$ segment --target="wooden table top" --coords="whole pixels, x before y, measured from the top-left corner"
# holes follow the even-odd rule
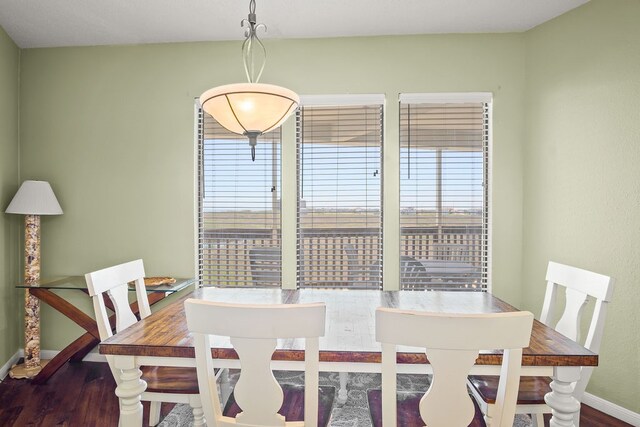
[[[437,312],[464,313],[483,313],[517,311],[514,307],[486,292],[449,292],[316,289],[287,290],[273,289],[220,288],[200,288],[186,295],[148,317],[103,342],[100,346],[100,354],[120,355],[194,358],[193,340],[187,329],[183,300],[194,298],[227,302],[264,304],[325,302],[327,307],[326,335],[320,340],[320,361],[325,362],[348,362],[381,363],[381,346],[375,340],[375,308],[387,307]],[[598,356],[542,323],[534,321],[530,346],[523,351],[523,366],[598,366]],[[304,360],[302,340],[279,340],[273,360]],[[238,358],[227,337],[215,337],[211,355],[215,358],[228,359]],[[408,347],[398,347],[398,363],[428,363],[423,349]],[[502,352],[493,350],[480,352],[477,364],[488,365],[500,365]]]

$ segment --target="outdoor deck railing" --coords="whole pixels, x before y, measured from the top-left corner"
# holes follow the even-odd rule
[[[305,286],[339,285],[346,286],[364,286],[372,280],[372,275],[379,274],[380,255],[379,250],[381,237],[378,229],[359,228],[337,229],[303,229],[297,246],[302,249],[302,280]],[[255,261],[253,275],[250,254],[251,248],[280,248],[279,230],[219,230],[204,231],[200,254],[204,284],[246,286],[271,284],[277,286],[281,280],[280,252],[276,250],[266,259],[273,283],[256,283]],[[483,256],[481,227],[422,227],[418,228],[403,228],[400,243],[400,255],[422,260],[443,260],[462,261],[481,269]]]

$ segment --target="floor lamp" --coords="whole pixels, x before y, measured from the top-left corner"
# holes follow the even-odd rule
[[[63,213],[50,185],[48,182],[27,180],[23,183],[7,208],[6,213],[25,215],[25,256],[24,283],[31,286],[37,286],[40,279],[40,215],[59,215]],[[25,291],[25,334],[24,363],[11,367],[10,374],[11,378],[32,378],[38,374],[42,368],[40,357],[40,304],[39,299],[33,296],[27,287]]]

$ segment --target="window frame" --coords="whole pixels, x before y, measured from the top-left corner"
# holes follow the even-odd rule
[[[485,194],[487,247],[486,254],[487,259],[486,290],[491,292],[492,286],[493,205],[492,200],[493,184],[492,180],[493,126],[493,95],[488,92],[472,92],[468,93],[403,93],[398,95],[398,102],[387,106],[385,94],[333,95],[301,95],[301,105],[334,105],[347,102],[367,104],[377,102],[382,104],[382,145],[381,182],[382,250],[383,290],[397,290],[396,286],[399,282],[399,260],[391,259],[386,255],[391,250],[400,249],[400,201],[401,148],[400,139],[400,101],[409,102],[487,102],[489,122],[485,173],[487,186]],[[300,287],[297,275],[297,262],[285,258],[297,255],[297,225],[288,224],[293,218],[297,219],[298,193],[298,171],[296,146],[296,131],[295,120],[289,120],[282,126],[280,162],[281,225],[282,289],[294,289]],[[199,255],[201,229],[200,214],[204,181],[200,183],[199,133],[200,107],[196,97],[194,108],[194,191],[195,195],[194,206],[194,256],[195,267],[199,280],[201,276]],[[296,163],[295,172],[287,173],[284,164]]]
[[[300,100],[300,107],[315,107],[319,108],[328,107],[355,107],[380,106],[380,134],[379,183],[380,193],[379,210],[380,224],[378,233],[379,269],[376,273],[379,277],[379,285],[371,287],[368,280],[364,280],[361,285],[349,285],[347,280],[344,286],[334,286],[339,289],[382,289],[383,283],[383,258],[384,248],[383,241],[384,219],[384,179],[385,113],[385,94],[340,94],[338,95],[301,95]],[[301,168],[300,147],[301,141],[299,135],[298,123],[302,120],[299,109],[296,113],[296,136],[295,140],[296,152],[296,288],[305,287],[313,288],[315,286],[303,286],[302,277],[300,255],[300,198]],[[369,273],[361,272],[363,276]]]
[[[481,103],[486,104],[487,113],[487,128],[486,145],[483,145],[483,176],[484,187],[483,202],[483,216],[482,221],[485,229],[483,232],[486,236],[484,255],[486,259],[486,266],[482,276],[482,287],[481,291],[492,292],[492,281],[493,265],[492,258],[493,236],[493,205],[492,201],[493,183],[492,167],[493,163],[492,155],[493,151],[493,92],[443,92],[441,93],[399,93],[398,98],[398,117],[400,118],[402,104],[445,104],[468,103]],[[402,174],[402,145],[400,140],[401,124],[399,120],[398,125],[398,153],[399,161],[397,173]],[[398,240],[400,241],[402,234],[402,221],[400,217],[398,232]],[[401,176],[399,176],[398,194],[399,198],[401,194]]]
[[[245,137],[226,130],[212,117],[207,118],[197,97],[194,104],[194,114],[196,118],[194,129],[195,139],[195,174],[194,184],[196,197],[195,204],[195,263],[198,287],[212,286],[276,287],[266,282],[282,282],[282,217],[280,207],[277,208],[278,224],[276,229],[270,229],[272,237],[255,237],[259,234],[266,234],[267,228],[256,228],[256,236],[238,239],[247,241],[258,240],[273,242],[277,241],[279,250],[276,256],[270,252],[265,255],[257,254],[257,267],[254,275],[254,263],[249,256],[252,249],[246,242],[238,245],[239,249],[244,249],[246,257],[244,264],[243,274],[236,273],[236,284],[229,284],[230,280],[210,283],[211,278],[216,272],[205,275],[204,253],[206,244],[204,237],[204,209],[206,176],[205,167],[205,144],[207,132],[206,121],[210,120],[220,127],[219,131],[228,132],[230,139],[236,140],[238,155],[243,155],[246,150],[247,162],[251,161],[249,144]],[[265,218],[269,216],[275,218],[275,205],[281,203],[282,193],[282,150],[283,136],[281,128],[277,128],[263,136],[258,137],[258,144],[277,144],[279,148],[267,158],[271,163],[270,175],[272,180],[270,184],[272,194],[271,199],[272,210],[270,215],[265,213],[261,216]],[[223,265],[228,266],[239,265],[238,260],[239,256],[235,254],[236,262]],[[224,148],[230,152],[233,148]],[[265,284],[256,284],[257,280]],[[256,162],[261,161],[256,156]],[[251,196],[252,202],[256,196]],[[267,243],[270,248],[274,246]],[[276,132],[280,137],[275,136]]]

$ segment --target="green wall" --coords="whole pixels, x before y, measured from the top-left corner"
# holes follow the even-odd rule
[[[19,262],[19,237],[21,218],[15,215],[9,215],[3,213],[19,186],[19,121],[18,117],[19,103],[19,76],[20,50],[0,27],[0,207],[1,211],[0,216],[0,367],[18,350],[19,329],[20,321],[15,300],[16,291],[14,287],[18,280]]]
[[[244,80],[239,42],[221,42],[112,47],[29,49],[22,52],[21,132],[22,178],[38,177],[50,181],[66,213],[43,222],[43,275],[79,274],[141,256],[150,275],[192,276],[194,269],[194,98],[212,86]],[[387,156],[398,156],[397,142],[398,92],[452,92],[483,91],[494,92],[494,290],[508,301],[519,305],[522,237],[522,158],[524,90],[524,37],[519,34],[500,34],[293,40],[266,41],[269,59],[262,81],[285,85],[301,94],[385,93],[387,97]],[[76,337],[79,332],[69,321],[46,309],[43,313],[43,348],[57,349]],[[387,185],[385,199],[399,197]]]
[[[640,129],[640,3],[636,0],[594,0],[587,4],[527,33],[526,138],[524,153],[524,233],[522,299],[524,307],[538,314],[544,293],[543,278],[548,260],[555,260],[613,276],[616,280],[616,289],[608,315],[599,367],[595,371],[587,391],[639,413],[640,401],[637,396],[640,385],[640,320],[638,308],[640,304]]]

